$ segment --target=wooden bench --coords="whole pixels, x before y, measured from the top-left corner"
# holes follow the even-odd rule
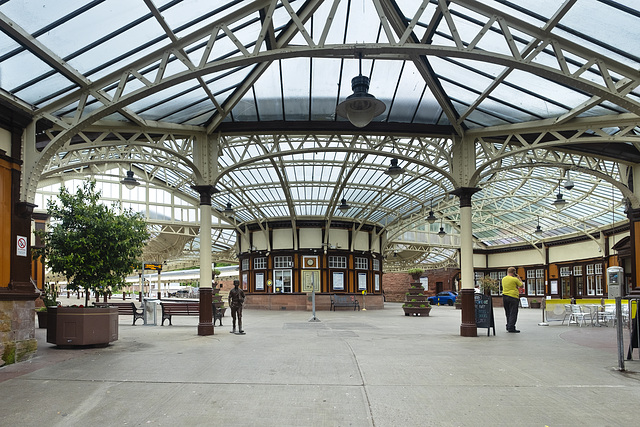
[[[136,307],[135,303],[131,302],[108,302],[106,303],[94,303],[94,306],[101,307],[118,307],[118,315],[133,315],[133,324],[135,327],[136,320],[140,319],[144,320],[144,309]]]
[[[162,310],[162,319],[161,326],[163,326],[165,320],[169,320],[169,325],[172,325],[172,315],[199,315],[199,309],[200,303],[196,301],[191,302],[162,302],[160,303]],[[224,311],[221,307],[217,309],[213,305],[213,323],[215,324],[217,319],[222,327],[222,319]]]
[[[335,311],[336,307],[353,307],[354,311],[357,309],[360,310],[359,302],[354,296],[334,294],[330,296],[331,300],[331,305],[329,309]]]

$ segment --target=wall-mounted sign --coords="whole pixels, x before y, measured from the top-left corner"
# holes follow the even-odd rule
[[[26,257],[27,255],[27,237],[23,236],[17,236],[17,251],[16,255],[18,256],[22,256]]]

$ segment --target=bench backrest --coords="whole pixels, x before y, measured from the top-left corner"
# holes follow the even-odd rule
[[[192,302],[176,303],[170,302],[172,303],[161,303],[162,309],[165,312],[172,312],[179,313],[177,312],[193,313],[195,314],[199,312],[199,302]]]
[[[352,303],[354,302],[354,298],[353,296],[341,295],[334,295],[335,301],[337,303]]]

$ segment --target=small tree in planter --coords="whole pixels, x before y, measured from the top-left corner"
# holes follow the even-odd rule
[[[85,307],[88,303],[90,290],[100,295],[120,289],[124,285],[126,276],[132,272],[140,257],[145,243],[149,236],[143,216],[128,209],[119,214],[119,205],[109,206],[99,203],[100,192],[96,190],[96,181],[88,180],[72,195],[63,185],[59,194],[59,203],[49,201],[47,211],[51,218],[51,225],[48,231],[36,231],[37,235],[43,239],[44,247],[34,251],[34,256],[43,256],[46,264],[53,273],[63,273],[67,279],[67,289],[73,291],[81,288],[85,290]]]
[[[412,277],[415,280],[419,280],[422,274],[424,273],[424,269],[417,267],[416,267],[409,269],[408,272]]]
[[[498,280],[494,279],[487,275],[485,275],[480,281],[480,287],[482,292],[486,295],[490,295],[499,291],[500,285]]]
[[[125,282],[125,277],[132,271],[142,253],[142,249],[149,236],[144,219],[130,210],[119,213],[115,206],[109,207],[99,203],[100,192],[96,190],[95,181],[88,180],[72,194],[65,187],[61,187],[58,203],[50,201],[47,207],[52,223],[48,231],[36,232],[45,245],[33,253],[35,257],[41,256],[52,272],[64,274],[68,281],[67,289],[71,291],[81,288],[85,290],[85,307],[51,307],[47,314],[47,342],[62,346],[105,345],[118,339],[118,308],[92,308],[90,313],[85,312],[91,290],[100,296],[121,288]]]

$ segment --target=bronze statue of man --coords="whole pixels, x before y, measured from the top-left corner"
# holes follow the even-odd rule
[[[243,290],[239,288],[239,280],[234,280],[234,287],[229,293],[228,300],[229,306],[231,310],[231,315],[233,323],[233,329],[230,333],[236,333],[236,316],[238,323],[238,334],[244,334],[242,326],[242,309],[244,302],[245,298],[245,294]]]

